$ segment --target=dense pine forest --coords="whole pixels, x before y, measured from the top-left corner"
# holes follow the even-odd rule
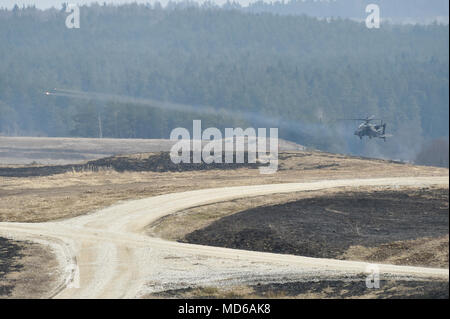
[[[243,11],[256,12],[267,12],[290,15],[295,14],[304,14],[319,17],[332,17],[351,18],[361,20],[366,19],[365,9],[368,4],[375,4],[379,5],[383,18],[389,20],[402,23],[415,22],[426,23],[437,19],[448,22],[449,1],[445,0],[327,0],[323,1],[307,0],[273,1],[266,2],[260,0],[250,4],[248,7],[242,7]],[[239,7],[235,4],[228,3],[228,6]]]
[[[205,127],[279,127],[280,137],[323,150],[412,161],[427,144],[441,138],[448,138],[449,124],[449,26],[435,23],[427,25],[394,25],[384,22],[380,29],[367,29],[364,23],[339,18],[326,20],[300,15],[279,15],[261,12],[250,13],[228,7],[174,5],[166,7],[134,4],[121,6],[95,5],[80,7],[81,24],[79,29],[69,29],[64,25],[68,13],[55,9],[15,8],[11,10],[0,10],[0,135],[98,137],[100,121],[103,137],[134,138],[167,138],[173,128],[180,126],[191,128],[193,119],[202,119]],[[43,93],[53,87],[153,99],[185,104],[210,106],[217,110],[217,114],[177,112],[117,101],[80,100],[64,97],[47,96]],[[344,118],[364,117],[372,114],[386,120],[392,138],[387,141],[361,141],[352,134],[358,123],[338,120]]]

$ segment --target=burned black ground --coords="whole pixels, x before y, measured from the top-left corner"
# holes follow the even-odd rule
[[[365,298],[370,296],[370,298],[391,299],[449,299],[449,281],[432,281],[380,280],[379,284],[380,288],[367,288],[364,277],[359,280],[348,281],[340,280],[328,280],[284,283],[262,284],[252,286],[256,294],[263,298],[280,295],[287,297],[292,297],[309,294],[311,297],[330,298],[356,298],[360,297]]]
[[[324,258],[336,258],[345,252],[350,246],[357,245],[372,247],[396,241],[410,240],[419,238],[443,236],[449,234],[448,203],[448,189],[422,189],[405,191],[383,191],[344,193],[301,200],[273,206],[260,207],[240,212],[217,220],[207,227],[188,234],[182,241],[191,243],[232,248]]]
[[[11,291],[13,290],[14,286],[10,284],[2,284],[4,278],[11,272],[18,271],[24,267],[16,261],[22,256],[22,247],[15,241],[0,237],[0,298],[10,295]]]
[[[225,154],[223,154],[222,163],[213,163],[207,164],[202,161],[201,163],[193,163],[193,153],[190,154],[190,163],[182,163],[176,164],[171,161],[169,152],[159,152],[144,157],[122,156],[113,156],[90,161],[82,164],[53,165],[43,166],[37,166],[33,165],[20,167],[0,167],[0,176],[9,177],[19,177],[46,176],[68,172],[91,171],[98,171],[104,169],[111,169],[119,172],[132,171],[141,172],[145,171],[160,172],[171,172],[194,171],[219,169],[221,170],[236,169],[244,167],[251,168],[257,168],[262,165],[255,163],[248,163],[248,153],[244,151],[244,163],[236,163],[236,153],[233,154],[233,163],[225,163]]]
[[[233,299],[248,298],[329,298],[334,299],[349,298],[404,299],[449,299],[449,285],[448,281],[444,281],[432,280],[428,281],[406,280],[380,280],[379,284],[379,288],[367,288],[364,275],[357,278],[343,280],[339,278],[326,280],[289,282],[285,283],[272,283],[268,284],[260,283],[250,286],[251,292],[246,292],[242,293],[240,288],[229,289],[193,287],[178,289],[167,290],[152,294],[151,297],[166,298],[206,299],[219,298],[229,298]]]

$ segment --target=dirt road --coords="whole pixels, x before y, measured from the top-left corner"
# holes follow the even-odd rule
[[[149,237],[143,234],[145,226],[162,217],[189,207],[250,196],[324,189],[328,188],[368,186],[380,187],[411,186],[424,187],[432,185],[449,185],[448,176],[440,177],[418,177],[333,180],[313,182],[231,187],[201,190],[163,195],[140,200],[126,202],[86,215],[62,221],[41,223],[0,223],[0,236],[21,240],[30,240],[50,245],[58,257],[62,272],[60,284],[46,297],[67,298],[132,298],[159,291],[199,285],[230,285],[243,283],[280,282],[337,277],[350,277],[366,272],[367,263],[256,252],[179,243]],[[386,265],[378,265],[381,278],[441,278],[449,280],[449,269],[442,269]]]

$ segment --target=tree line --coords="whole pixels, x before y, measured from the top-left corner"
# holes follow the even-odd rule
[[[129,5],[115,6],[95,4],[81,7],[81,29],[67,29],[64,22],[68,14],[61,10],[50,9],[43,11],[31,7],[0,11],[0,134],[5,135],[26,135],[99,137],[99,123],[103,137],[138,138],[167,138],[173,128],[180,126],[190,128],[194,119],[201,119],[205,125],[218,127],[277,126],[281,137],[309,146],[331,151],[412,160],[426,141],[448,136],[449,96],[448,25],[403,25],[383,24],[380,29],[367,29],[363,23],[340,18],[324,20],[306,16],[284,16],[263,12],[251,13],[236,9],[175,4],[166,8],[156,5]],[[43,92],[53,88],[65,88],[91,92],[101,92],[194,105],[207,105],[216,109],[218,114],[198,114],[190,112],[177,112],[113,101],[80,100],[63,97],[46,96]],[[364,143],[354,139],[353,130],[358,123],[342,123],[339,118],[365,117],[373,114],[387,120],[389,133],[395,136],[386,143],[375,141]]]

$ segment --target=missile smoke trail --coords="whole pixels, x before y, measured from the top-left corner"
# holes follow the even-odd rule
[[[307,141],[327,140],[332,138],[336,139],[336,131],[331,130],[327,125],[314,123],[306,123],[302,121],[296,121],[288,120],[275,116],[269,116],[254,112],[220,109],[216,109],[209,106],[194,106],[186,104],[175,103],[146,98],[138,98],[121,95],[79,91],[77,90],[55,88],[50,92],[45,92],[46,95],[53,96],[58,96],[70,98],[102,101],[106,102],[111,101],[127,104],[131,104],[147,106],[164,110],[180,112],[189,112],[202,114],[219,115],[225,115],[231,118],[244,119],[254,126],[276,127],[296,136],[301,138],[300,142],[304,143]]]
[[[272,115],[268,116],[260,113],[237,110],[229,110],[222,108],[215,108],[208,106],[195,106],[184,104],[161,101],[149,98],[138,98],[121,95],[79,91],[77,90],[55,88],[55,89],[44,93],[49,96],[57,96],[78,99],[117,102],[127,104],[132,104],[146,106],[168,111],[185,112],[214,115],[225,115],[231,118],[247,120],[252,126],[263,127],[276,127],[283,131],[285,135],[290,136],[291,140],[306,145],[317,147],[317,145],[322,145],[326,148],[319,147],[323,150],[342,153],[342,152],[357,155],[363,155],[367,150],[364,149],[364,145],[355,140],[350,130],[340,126],[335,126],[331,123],[312,123],[299,120],[290,120]],[[370,157],[389,158],[393,157],[374,144],[369,150],[372,152]],[[393,141],[397,143],[401,142]]]
[[[139,105],[143,105],[158,108],[164,110],[168,110],[190,112],[197,112],[211,114],[215,114],[218,112],[211,107],[203,106],[195,107],[190,105],[159,101],[157,100],[145,98],[136,98],[127,96],[111,94],[107,94],[94,92],[86,92],[74,90],[64,89],[60,89],[56,88],[51,92],[46,92],[46,95],[60,96],[65,97],[83,99],[89,100],[108,101],[113,101],[121,103],[127,103]]]
[[[113,101],[126,104],[125,103],[148,106],[164,110],[183,112],[193,112],[203,114],[209,114],[213,115],[224,114],[232,118],[243,118],[252,122],[257,122],[266,125],[275,125],[279,127],[283,127],[290,130],[294,129],[298,131],[300,130],[298,122],[288,121],[279,117],[268,117],[256,112],[240,111],[230,111],[222,108],[218,109],[208,106],[194,106],[186,104],[175,103],[146,98],[137,98],[120,95],[91,92],[85,92],[76,90],[55,88],[50,92],[45,92],[46,95],[57,96],[80,99],[104,101],[104,102]],[[302,125],[306,131],[310,133],[318,128],[323,129],[322,126],[309,124],[307,125]]]

